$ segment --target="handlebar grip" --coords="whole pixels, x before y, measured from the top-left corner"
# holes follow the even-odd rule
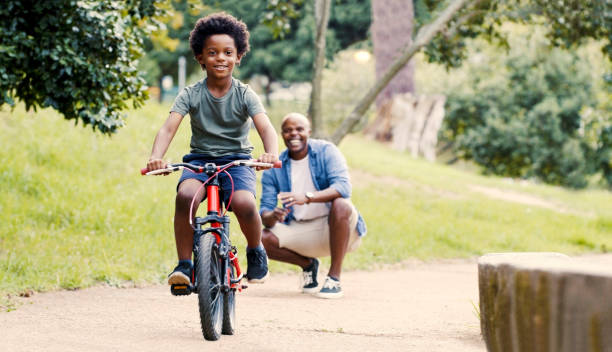
[[[281,168],[282,166],[282,162],[281,160],[277,160],[277,161],[273,163],[273,168]]]
[[[140,171],[141,175],[147,175],[145,174],[149,171],[148,170],[147,168],[142,168]]]

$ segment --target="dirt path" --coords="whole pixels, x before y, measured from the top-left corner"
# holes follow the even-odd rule
[[[40,294],[22,300],[24,304],[14,311],[0,314],[0,351],[224,351],[239,349],[243,351],[413,351],[485,351],[474,306],[478,306],[477,267],[475,261],[455,261],[442,263],[412,263],[398,269],[385,269],[373,272],[347,272],[343,274],[344,299],[324,300],[297,292],[298,278],[294,275],[272,275],[264,285],[253,285],[238,295],[237,304],[237,330],[235,336],[222,336],[221,341],[211,342],[203,340],[200,330],[196,296],[173,297],[166,286],[122,289],[102,287],[76,291],[65,291]]]

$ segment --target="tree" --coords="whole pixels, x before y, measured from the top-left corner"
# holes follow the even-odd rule
[[[147,97],[143,89],[144,82],[134,64],[142,53],[142,41],[152,27],[152,18],[162,12],[156,5],[157,0],[101,1],[87,1],[65,0],[32,2],[26,1],[6,0],[0,8],[0,106],[7,104],[14,106],[16,100],[24,101],[27,110],[50,106],[62,113],[66,119],[73,119],[104,133],[111,133],[124,124],[124,118],[120,112],[126,109],[130,100],[135,108],[140,106]]]
[[[210,11],[210,7],[203,5],[200,0],[172,0],[168,2],[169,7],[164,16],[158,19],[164,23],[163,29],[153,32],[144,42],[144,48],[146,55],[141,59],[139,67],[148,85],[161,87],[161,81],[164,76],[169,75],[178,77],[178,61],[180,57],[186,57],[186,72],[202,72],[201,67],[194,58],[189,43],[189,35],[197,20],[206,12]],[[162,99],[162,93],[159,98]]]
[[[398,50],[407,45],[412,41],[412,32],[414,24],[414,13],[412,1],[398,0],[374,0],[372,3],[373,21],[372,28],[372,38],[374,49],[374,54],[376,61],[376,70],[377,78],[382,77],[386,70],[391,65]],[[393,78],[377,96],[376,101],[377,109],[380,111],[386,101],[390,99],[393,95],[405,93],[414,93],[415,89],[414,84],[414,64],[410,60]]]
[[[389,68],[366,94],[357,102],[355,107],[331,136],[331,140],[337,144],[362,120],[364,114],[377,96],[418,51],[425,48],[425,52],[430,61],[443,63],[449,66],[459,66],[466,54],[464,41],[470,38],[482,37],[492,41],[496,41],[502,46],[507,44],[498,29],[500,24],[506,21],[530,23],[542,23],[551,28],[548,34],[553,45],[569,48],[580,44],[589,38],[602,40],[606,43],[603,49],[612,59],[612,15],[612,4],[605,0],[569,0],[555,3],[544,0],[527,1],[523,0],[509,0],[502,2],[487,0],[455,0],[449,1],[415,0],[417,32],[411,43],[402,48]],[[298,0],[276,1],[275,9],[294,5]],[[605,77],[612,82],[612,74]],[[286,30],[283,24],[278,31]]]
[[[402,50],[400,54],[393,62],[385,73],[377,81],[374,85],[358,103],[351,113],[343,121],[333,134],[331,139],[335,144],[339,144],[342,139],[358,124],[371,104],[373,103],[377,96],[418,51],[433,40],[436,35],[446,27],[446,26],[463,7],[468,3],[475,7],[479,2],[479,0],[454,0],[450,5],[443,10],[437,18],[430,23],[420,28],[413,41],[405,46]],[[450,28],[451,32],[457,28]]]
[[[322,75],[325,59],[325,53],[326,43],[325,38],[330,14],[331,0],[315,0],[315,25],[316,29],[315,40],[315,59],[313,65],[313,72],[311,96],[308,112],[311,122],[313,136],[317,138],[325,137],[322,112]]]
[[[216,9],[227,11],[246,23],[251,33],[251,51],[241,63],[238,74],[241,79],[248,79],[256,75],[264,75],[267,79],[266,98],[270,92],[270,85],[275,82],[296,82],[311,81],[313,77],[313,66],[315,58],[315,22],[314,1],[292,0],[275,2],[231,0],[224,0],[216,5]],[[370,0],[334,0],[330,10],[329,20],[325,38],[325,59],[332,60],[335,53],[356,43],[367,39],[370,22]]]

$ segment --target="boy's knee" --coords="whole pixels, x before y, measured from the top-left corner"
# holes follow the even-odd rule
[[[194,192],[189,189],[179,189],[176,196],[176,208],[179,209],[184,209],[189,207],[194,197]],[[200,204],[197,198],[196,201],[196,206]]]
[[[241,217],[252,217],[259,216],[255,200],[252,194],[250,192],[248,193],[234,194],[234,199],[232,200],[231,207],[236,216]]]

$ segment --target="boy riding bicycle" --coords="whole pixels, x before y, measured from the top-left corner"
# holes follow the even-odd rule
[[[265,151],[258,160],[262,162],[272,163],[278,160],[278,146],[277,135],[257,95],[246,85],[231,76],[235,67],[249,50],[249,33],[244,23],[225,13],[217,13],[199,19],[190,34],[190,46],[196,59],[208,76],[198,82],[183,89],[175,99],[168,118],[157,134],[147,166],[148,171],[165,168],[166,162],[162,160],[184,116],[190,114],[192,134],[190,143],[191,153],[183,157],[184,162],[200,165],[210,162],[220,165],[239,159],[251,159],[252,146],[248,139],[248,135],[252,121],[263,143]],[[249,167],[241,166],[228,169],[233,179],[235,192],[231,202],[231,207],[247,240],[247,278],[249,282],[259,283],[264,281],[267,275],[267,256],[261,241],[262,224],[255,202],[255,172]],[[184,170],[177,187],[174,223],[176,245],[179,263],[167,279],[170,285],[190,284],[193,270],[192,254],[193,242],[193,230],[189,223],[191,201],[195,197],[193,215],[197,211],[197,207],[206,196],[199,188],[208,176]],[[232,182],[227,175],[221,173],[219,179],[225,203],[227,205]]]

